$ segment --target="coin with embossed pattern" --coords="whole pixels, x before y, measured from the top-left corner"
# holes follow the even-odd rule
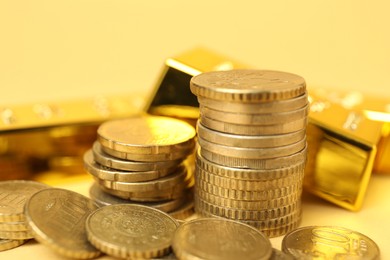
[[[98,140],[103,147],[116,151],[132,154],[143,154],[148,155],[177,153],[189,151],[193,149],[195,144],[194,138],[196,134],[194,127],[183,121],[176,119],[165,117],[142,115],[134,117],[107,121],[99,126],[98,131]]]
[[[49,188],[49,186],[45,184],[33,181],[21,180],[13,180],[9,181],[4,181],[0,182],[0,222],[17,222],[25,220],[24,211],[24,207],[27,200],[35,193],[43,189]]]
[[[282,245],[282,251],[293,256],[298,259],[376,259],[380,259],[380,252],[379,248],[375,242],[367,236],[355,231],[346,228],[333,226],[307,226],[292,231],[283,238]]]
[[[163,212],[149,207],[139,205],[117,204],[100,208],[91,214],[86,221],[86,230],[89,240],[96,248],[109,255],[121,258],[135,258],[140,259],[160,257],[169,253],[173,236],[179,224],[174,218]]]
[[[219,259],[223,260],[236,259],[269,259],[272,253],[272,249],[271,244],[268,238],[258,230],[252,227],[235,221],[223,219],[211,218],[201,218],[186,222],[179,226],[174,236],[172,247],[176,255],[180,259]]]
[[[86,259],[93,258],[101,254],[96,248],[89,243],[87,237],[85,229],[85,221],[89,215],[99,206],[92,200],[78,193],[67,190],[54,188],[40,191],[34,194],[27,202],[25,208],[25,213],[27,222],[36,239],[41,243],[46,245],[61,255],[72,258]]]
[[[205,72],[191,78],[190,85],[191,92],[197,96],[218,100],[240,102],[246,103],[267,102],[277,100],[281,100],[293,98],[304,94],[306,89],[306,84],[304,79],[297,75],[285,72],[266,70],[252,70],[244,69],[238,70],[234,70]]]

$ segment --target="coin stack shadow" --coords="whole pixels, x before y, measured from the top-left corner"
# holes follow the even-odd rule
[[[164,117],[142,115],[131,118],[107,121],[98,127],[98,137],[92,148],[84,154],[84,166],[88,173],[94,177],[95,182],[90,189],[90,197],[102,206],[121,203],[134,203],[152,207],[163,211],[178,219],[183,219],[193,214],[193,189],[194,181],[193,170],[190,165],[191,155],[195,149],[195,128],[180,120]]]
[[[192,93],[197,96],[200,106],[200,115],[197,126],[199,148],[196,156],[195,179],[195,211],[201,216],[226,218],[236,220],[254,226],[270,237],[280,236],[297,227],[301,220],[301,197],[306,157],[306,129],[309,106],[304,79],[294,74],[274,71],[248,70],[232,70],[230,71],[208,72],[192,77],[190,85]]]

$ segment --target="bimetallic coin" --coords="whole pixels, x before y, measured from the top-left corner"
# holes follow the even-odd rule
[[[265,159],[241,158],[219,154],[208,150],[202,147],[200,151],[201,156],[208,160],[225,166],[232,167],[240,168],[261,169],[261,170],[274,169],[288,167],[288,166],[300,163],[306,160],[306,154],[307,146],[305,145],[304,149],[294,154],[280,157],[272,158]]]
[[[17,222],[25,220],[24,211],[24,207],[27,200],[35,193],[43,189],[49,188],[49,186],[45,184],[33,181],[19,180],[14,180],[10,181],[4,181],[0,182],[0,222]]]
[[[117,204],[100,208],[91,214],[86,221],[86,229],[89,241],[97,248],[108,255],[121,258],[150,258],[163,256],[169,253],[172,240],[175,231],[179,225],[177,221],[164,212],[148,207],[139,205],[121,204]]]
[[[109,194],[101,189],[97,183],[94,183],[91,187],[89,191],[90,197],[100,206],[106,206],[114,204],[140,204],[141,202],[134,201],[117,197]],[[156,202],[142,202],[142,205],[152,207],[160,210],[165,212],[169,212],[177,209],[182,206],[185,202],[185,197],[183,196],[176,199],[160,201]]]
[[[293,98],[304,94],[306,90],[306,84],[304,79],[297,75],[285,72],[265,70],[231,70],[227,71],[213,71],[200,74],[191,78],[190,85],[191,92],[197,96],[218,100],[227,101],[231,101],[247,103],[266,102],[277,100],[281,100]]]
[[[26,204],[25,211],[27,221],[30,228],[34,234],[35,239],[51,248],[61,255],[72,258],[86,259],[96,257],[101,254],[99,251],[88,242],[85,227],[85,221],[88,215],[98,208],[95,202],[88,198],[80,194],[68,190],[60,189],[47,189],[36,193],[30,198]]]
[[[163,177],[172,173],[181,167],[177,165],[174,167],[165,169],[149,171],[139,172],[141,171],[129,171],[119,170],[100,165],[100,164],[96,163],[93,158],[92,151],[88,150],[84,155],[83,160],[84,158],[84,167],[88,173],[100,179],[108,181],[131,182],[141,182],[154,180]]]
[[[182,160],[173,160],[163,161],[149,162],[131,161],[127,160],[119,159],[108,154],[104,153],[99,142],[95,141],[93,145],[92,151],[94,160],[101,165],[111,168],[120,170],[131,171],[139,171],[143,172],[148,171],[158,171],[172,168],[180,164]]]
[[[184,183],[187,173],[186,167],[182,166],[177,169],[175,173],[169,175],[155,180],[136,182],[130,182],[110,181],[99,179],[99,183],[110,189],[112,189],[127,192],[152,192],[158,190],[168,189],[173,187],[180,183]]]
[[[307,106],[292,111],[275,113],[257,114],[248,114],[233,112],[225,112],[217,110],[212,109],[205,106],[200,105],[200,114],[207,115],[208,118],[228,123],[232,123],[242,125],[253,125],[262,126],[269,125],[282,124],[301,119],[307,117],[310,110],[309,104],[305,105]]]
[[[0,239],[0,252],[15,248],[25,243],[27,241],[25,240],[20,240],[4,239]]]
[[[380,259],[380,251],[376,243],[368,237],[355,231],[341,227],[331,226],[307,226],[292,231],[283,238],[282,245],[282,251],[293,256],[298,259]]]
[[[132,154],[143,154],[147,155],[156,154],[163,154],[176,153],[193,149],[195,144],[194,139],[196,133],[194,127],[183,121],[176,119],[166,117],[142,115],[129,118],[108,121],[100,125],[98,129],[98,140],[103,147],[120,152]]]
[[[269,259],[272,253],[272,249],[271,244],[268,238],[256,229],[252,227],[235,221],[215,218],[202,218],[186,222],[178,227],[173,238],[172,247],[176,255],[180,259],[221,259],[225,260],[234,259]]]
[[[283,146],[267,148],[247,148],[222,145],[210,142],[205,140],[199,136],[198,138],[198,142],[201,148],[201,152],[204,148],[204,150],[224,156],[246,159],[259,159],[269,159],[287,156],[294,154],[300,151],[305,148],[306,144],[306,137],[300,140],[295,143]]]
[[[299,162],[296,164],[290,165],[286,167],[278,168],[270,170],[248,169],[230,167],[216,164],[202,157],[199,150],[198,150],[196,154],[196,165],[197,167],[215,175],[228,178],[241,180],[254,181],[262,181],[274,179],[284,178],[289,176],[298,174],[304,171],[305,167],[305,161]]]
[[[307,118],[304,118],[293,121],[287,122],[282,124],[268,125],[248,125],[232,123],[224,122],[219,120],[215,120],[210,118],[206,115],[201,114],[199,119],[201,123],[208,128],[218,131],[226,133],[241,135],[272,135],[285,134],[295,132],[304,129],[306,126],[308,121]]]
[[[303,139],[304,139],[306,131],[303,129],[291,133],[275,135],[246,135],[230,134],[212,130],[204,126],[198,121],[197,128],[198,136],[203,139],[212,143],[223,145],[236,147],[255,148],[266,148],[283,146],[295,143]]]
[[[241,113],[252,114],[273,113],[284,112],[295,110],[304,107],[308,102],[307,91],[305,93],[299,96],[290,99],[274,101],[270,102],[252,103],[235,102],[231,102],[216,100],[199,96],[197,97],[199,104],[203,105],[212,109],[227,112]]]

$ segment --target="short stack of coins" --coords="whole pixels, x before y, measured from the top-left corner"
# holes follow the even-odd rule
[[[192,78],[190,84],[191,92],[197,96],[200,106],[200,116],[197,126],[199,148],[197,152],[195,176],[195,210],[200,216],[221,217],[236,220],[256,227],[270,237],[280,236],[297,227],[301,219],[301,197],[306,157],[306,128],[309,109],[305,80],[297,75],[283,72],[262,70],[229,70],[203,73]]]
[[[193,171],[186,160],[189,155],[193,154],[196,144],[195,140],[196,132],[194,127],[183,121],[176,119],[165,117],[145,115],[141,115],[128,118],[108,121],[100,125],[97,131],[97,139],[92,148],[84,154],[84,168],[94,177],[95,183],[90,190],[90,197],[96,201],[100,206],[121,203],[135,203],[153,207],[166,212],[180,219],[192,214],[193,204],[191,189],[194,182]]]
[[[49,188],[49,186],[39,182],[23,180],[11,180],[0,182],[0,251],[6,250],[23,244],[27,240],[33,238],[33,234],[29,228],[24,212],[24,207],[27,200],[35,193],[41,190]]]

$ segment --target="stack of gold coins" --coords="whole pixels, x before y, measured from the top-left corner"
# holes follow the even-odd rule
[[[141,115],[128,118],[108,121],[99,126],[97,133],[98,137],[92,148],[84,154],[84,164],[86,169],[96,180],[90,191],[91,198],[101,205],[107,205],[127,202],[147,205],[168,212],[178,218],[186,218],[193,209],[193,204],[191,192],[194,181],[193,171],[186,160],[189,155],[194,153],[196,129],[184,121],[172,118],[146,115]]]
[[[0,251],[12,248],[22,244],[27,240],[34,237],[28,225],[24,212],[25,203],[32,195],[41,190],[49,188],[50,187],[45,184],[33,181],[17,180],[1,181],[0,184]]]
[[[195,209],[198,214],[205,216],[222,217],[239,221],[256,227],[271,237],[282,235],[299,225],[301,217],[301,196],[306,156],[306,128],[309,109],[305,80],[301,77],[293,74],[275,71],[253,70],[233,70],[202,73],[192,78],[190,85],[192,93],[196,95],[200,104],[200,117],[197,125],[199,149],[197,153],[195,175]]]

